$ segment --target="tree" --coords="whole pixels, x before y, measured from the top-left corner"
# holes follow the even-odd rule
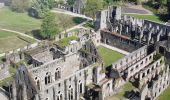
[[[44,14],[49,11],[49,10],[53,8],[55,0],[32,0],[32,7],[29,11],[29,15],[30,15],[37,18],[43,18]]]
[[[19,12],[23,12],[27,10],[30,6],[30,0],[12,0],[11,3],[10,8],[14,11]]]
[[[75,0],[67,0],[67,4],[71,6],[73,6],[75,2]]]
[[[167,0],[167,5],[168,9],[169,21],[170,19],[170,0]]]
[[[67,27],[68,28],[69,27],[71,22],[69,17],[65,15],[61,14],[57,16],[59,17],[58,18],[60,22],[59,25],[61,25],[61,26],[64,30],[66,34]]]
[[[59,32],[59,30],[57,26],[56,21],[55,14],[54,14],[50,12],[46,12],[44,17],[42,21],[41,30],[41,34],[40,35],[44,38],[48,39],[52,40],[50,39],[55,39],[56,34],[60,33]]]
[[[97,11],[102,9],[103,7],[103,0],[87,0],[86,5],[84,10],[86,15],[90,16],[94,19],[95,19],[95,15]]]

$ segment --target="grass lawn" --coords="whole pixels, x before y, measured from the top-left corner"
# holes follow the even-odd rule
[[[107,98],[106,100],[123,100],[125,97],[124,96],[126,92],[126,91],[130,91],[134,89],[135,87],[129,82],[127,82],[118,93],[112,96]]]
[[[159,16],[153,15],[146,15],[132,14],[127,14],[125,15],[131,16],[142,19],[144,19],[152,21],[161,23],[165,23],[165,22],[161,20]]]
[[[170,100],[170,86],[162,93],[161,94],[158,98],[157,100]]]
[[[42,23],[40,19],[38,19],[28,16],[28,14],[26,13],[19,13],[13,12],[7,7],[5,7],[0,9],[0,28],[4,28],[17,31],[25,33],[26,32],[28,32],[29,35],[35,36],[36,33],[30,33],[30,31],[40,29],[41,25],[41,23]],[[66,29],[78,24],[79,24],[86,20],[78,17],[71,17],[73,16],[63,14],[64,18],[66,18],[68,23],[68,26],[67,24]],[[56,21],[56,23],[59,22],[57,23],[62,23],[59,18],[59,15],[62,15],[58,13],[54,13],[56,14],[56,19],[60,21]],[[61,29],[62,32],[65,29],[61,26],[63,25],[59,25],[59,26]]]
[[[8,32],[0,30],[0,53],[8,52],[8,51],[20,48],[26,46],[28,44],[34,43],[35,41],[35,40],[25,37],[22,36],[15,33]]]
[[[29,31],[35,29],[40,28],[41,22],[42,21],[28,16],[27,13],[20,13],[12,12],[9,8],[5,7],[6,8],[1,8],[0,11],[0,26],[1,28],[5,28],[18,31],[23,32]]]
[[[58,41],[57,44],[62,47],[64,47],[68,45],[69,45],[70,41],[79,39],[75,36],[71,36],[71,37],[64,38]]]
[[[99,46],[98,49],[98,51],[103,60],[104,60],[105,66],[107,66],[111,65],[111,64],[119,59],[121,59],[124,55],[120,53],[104,47],[103,46]]]

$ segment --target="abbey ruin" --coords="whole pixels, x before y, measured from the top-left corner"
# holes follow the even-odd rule
[[[95,30],[87,29],[80,28],[78,33],[74,34],[68,33],[66,37],[70,37],[75,34],[78,38],[78,39],[70,41],[68,45],[64,46],[57,42],[53,42],[43,41],[35,46],[29,47],[29,46],[25,49],[13,53],[6,56],[6,65],[14,64],[21,61],[25,61],[26,62],[18,65],[18,69],[14,78],[7,96],[8,100],[115,100],[113,99],[108,99],[115,94],[128,82],[132,83],[135,87],[127,96],[127,100],[154,100],[169,86],[170,78],[170,71],[169,67],[170,57],[170,26],[146,20],[138,19],[122,14],[120,7],[110,7],[106,10],[99,11],[96,15]],[[102,44],[117,48],[123,51],[126,51],[123,58],[117,61],[113,62],[111,66],[105,66],[104,62],[100,55],[98,51],[98,46]],[[1,68],[1,72],[3,72],[4,63]]]

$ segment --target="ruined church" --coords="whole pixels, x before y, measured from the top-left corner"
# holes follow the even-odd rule
[[[24,50],[16,55],[14,59],[22,60],[26,61],[26,64],[20,64],[17,72],[10,88],[9,99],[12,100],[107,100],[119,91],[121,87],[125,85],[127,82],[131,82],[135,87],[133,91],[127,97],[128,100],[154,100],[169,86],[170,78],[170,71],[169,67],[170,57],[170,26],[147,20],[139,19],[121,14],[121,7],[109,7],[108,9],[97,12],[96,16],[95,27],[95,31],[89,30],[82,30],[78,36],[78,39],[72,41],[66,46],[62,46],[56,42],[49,42],[45,41],[39,44],[38,46]],[[129,52],[122,58],[115,62],[113,62],[111,66],[105,66],[103,60],[100,56],[97,47],[101,44],[103,44],[123,50]]]

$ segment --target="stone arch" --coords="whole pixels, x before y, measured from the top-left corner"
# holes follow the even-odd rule
[[[37,86],[38,89],[41,90],[40,79],[39,77],[35,77],[35,82]]]
[[[73,100],[74,99],[73,97],[74,93],[73,95],[73,89],[71,85],[70,84],[68,91],[68,100]]]
[[[61,78],[61,69],[60,68],[56,68],[55,76],[55,80],[57,80]]]
[[[46,85],[50,83],[51,83],[51,73],[49,72],[47,72],[45,76],[45,85]]]

